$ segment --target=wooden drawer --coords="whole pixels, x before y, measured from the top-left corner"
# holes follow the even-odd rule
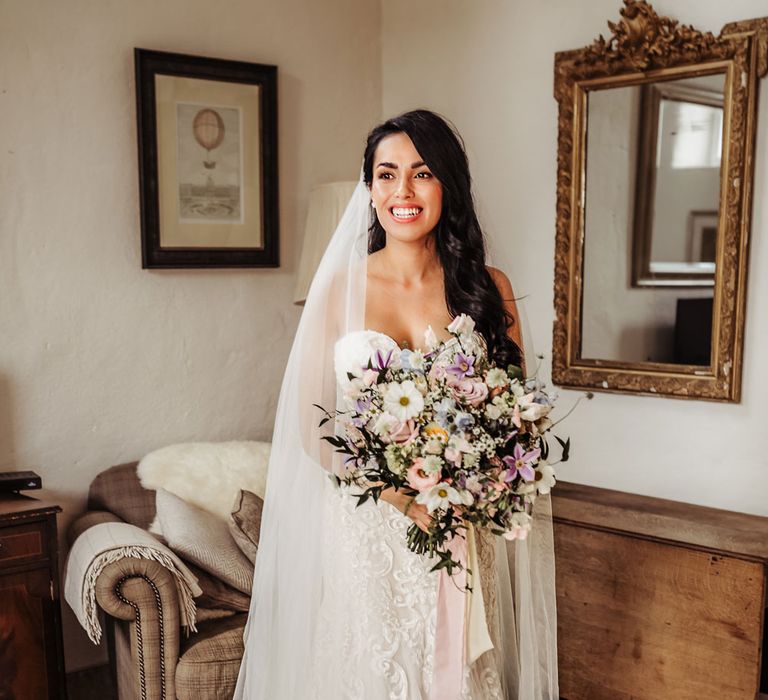
[[[5,568],[29,561],[44,559],[47,555],[44,534],[44,523],[38,522],[5,527],[0,530],[0,568]]]

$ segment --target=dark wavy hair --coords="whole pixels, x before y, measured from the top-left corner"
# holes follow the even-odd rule
[[[364,156],[363,175],[366,185],[371,188],[373,180],[374,157],[377,146],[384,137],[397,133],[404,133],[410,138],[421,157],[442,186],[442,209],[440,218],[433,232],[438,256],[444,272],[445,301],[452,316],[465,313],[474,319],[478,330],[487,342],[489,357],[504,369],[510,364],[522,367],[522,351],[507,334],[508,326],[518,321],[505,311],[501,295],[486,267],[486,241],[477,219],[471,188],[471,179],[463,141],[453,125],[441,116],[431,111],[421,109],[407,112],[387,120],[374,128],[368,135]],[[368,254],[386,247],[386,232],[375,214],[369,231]]]

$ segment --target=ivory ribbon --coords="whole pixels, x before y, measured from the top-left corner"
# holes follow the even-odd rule
[[[430,695],[431,700],[460,700],[464,668],[470,665],[483,653],[493,647],[488,631],[480,579],[474,528],[469,524],[466,538],[457,536],[450,541],[449,548],[454,559],[462,564],[462,570],[450,577],[444,568],[440,570],[438,582],[437,615],[433,677]],[[467,566],[473,574],[470,578],[471,592],[464,591],[467,581]]]

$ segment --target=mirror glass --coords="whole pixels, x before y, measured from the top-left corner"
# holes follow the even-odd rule
[[[586,149],[584,206],[584,264],[580,357],[628,362],[652,362],[709,366],[710,357],[723,131],[724,73],[595,90],[587,92]]]

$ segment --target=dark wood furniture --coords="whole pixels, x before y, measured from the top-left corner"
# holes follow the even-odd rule
[[[560,694],[566,700],[756,700],[768,687],[768,640],[766,636],[766,564],[768,560],[768,518],[575,484],[560,482],[552,494],[557,577],[558,639]]]
[[[58,552],[56,515],[61,509],[56,505],[21,495],[0,494],[0,698],[6,700],[66,699],[59,591]]]

